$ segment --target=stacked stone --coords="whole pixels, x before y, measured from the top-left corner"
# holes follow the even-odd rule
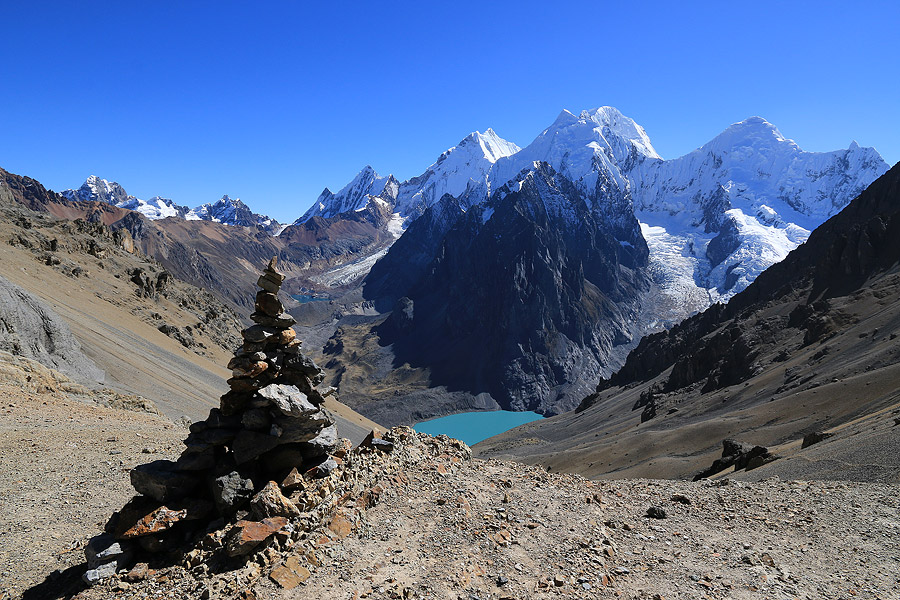
[[[274,257],[259,279],[252,326],[242,331],[243,342],[228,365],[234,376],[227,381],[231,390],[221,397],[220,407],[211,410],[206,420],[192,424],[183,452],[177,461],[159,460],[132,469],[130,482],[139,494],[108,523],[106,536],[98,536],[95,545],[114,544],[121,550],[109,562],[115,561],[117,569],[135,544],[148,553],[175,549],[217,519],[240,520],[242,531],[271,530],[273,520],[299,515],[301,510],[282,494],[278,483],[295,480],[301,473],[326,471],[335,462],[328,456],[337,446],[337,432],[332,418],[321,406],[325,400],[316,387],[324,379],[320,369],[299,351],[301,344],[291,326],[295,323],[277,296],[285,277],[277,271]],[[115,569],[99,564],[95,556],[85,579],[93,582]],[[96,556],[103,556],[103,548],[91,550]],[[238,553],[251,545],[239,545]]]

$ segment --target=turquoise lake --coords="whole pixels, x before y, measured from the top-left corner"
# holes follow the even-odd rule
[[[540,414],[534,412],[506,411],[476,411],[451,415],[421,422],[412,427],[417,431],[433,435],[444,434],[462,441],[471,446],[478,442],[523,424],[543,418]]]

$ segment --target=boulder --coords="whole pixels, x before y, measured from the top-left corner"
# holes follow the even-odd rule
[[[251,508],[251,516],[258,520],[261,520],[268,517],[288,517],[299,516],[301,512],[295,504],[283,495],[277,483],[273,481],[269,481],[263,489],[253,497],[250,504]]]
[[[209,487],[218,512],[223,515],[232,514],[249,501],[253,494],[254,486],[252,479],[243,477],[238,471],[232,471],[226,474],[213,478]]]
[[[277,316],[284,312],[284,306],[278,297],[277,294],[265,291],[261,291],[257,293],[255,301],[255,309],[259,312],[271,316]]]
[[[298,417],[303,417],[315,412],[319,409],[309,401],[307,395],[300,391],[298,387],[293,385],[275,384],[271,384],[262,388],[257,392],[258,396],[266,399],[283,414],[287,416]]]
[[[131,470],[130,475],[131,483],[135,490],[144,495],[154,499],[161,503],[186,497],[200,482],[191,474],[179,471],[176,463],[168,460],[158,460],[146,464],[140,465]]]

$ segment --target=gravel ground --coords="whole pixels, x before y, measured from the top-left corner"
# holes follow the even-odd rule
[[[432,598],[439,599],[613,598],[680,599],[709,598],[900,599],[900,503],[897,484],[768,480],[750,483],[728,480],[694,482],[655,480],[588,481],[578,476],[550,474],[538,467],[500,461],[470,459],[470,450],[458,441],[402,430],[392,454],[375,451],[351,454],[344,466],[313,490],[327,508],[300,518],[309,525],[290,543],[271,542],[241,564],[216,562],[216,543],[207,543],[189,559],[159,565],[148,574],[122,575],[80,592],[79,599],[238,598],[243,600]],[[112,507],[129,494],[111,488],[102,501],[84,507],[77,536],[93,534]],[[46,552],[32,525],[28,533],[18,530],[16,551],[38,556]],[[283,578],[269,576],[287,565],[301,575],[285,585]],[[373,489],[379,490],[376,506],[363,510],[361,501]],[[86,485],[101,484],[103,472],[86,478]],[[34,589],[29,597],[70,597],[77,589],[66,594],[37,596]],[[56,566],[48,565],[30,571],[32,577]],[[52,508],[60,509],[60,496],[52,495]],[[204,539],[222,539],[225,530]],[[125,462],[141,458],[132,452]],[[647,517],[652,506],[658,518]]]
[[[99,531],[112,513],[133,495],[127,471],[138,464],[159,458],[167,458],[179,452],[185,430],[156,415],[101,407],[89,403],[92,396],[67,393],[48,385],[14,381],[9,378],[0,381],[0,598],[17,597],[27,588],[84,561],[83,547],[87,539]]]

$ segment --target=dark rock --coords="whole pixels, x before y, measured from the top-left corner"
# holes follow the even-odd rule
[[[767,448],[760,446],[753,446],[727,438],[723,443],[723,453],[722,458],[715,460],[710,467],[696,474],[692,480],[696,481],[711,476],[733,466],[735,470],[751,470],[778,458],[769,452]]]
[[[117,541],[110,533],[103,533],[90,539],[84,550],[89,569],[95,569],[107,563],[112,562],[116,563],[117,568],[124,568],[133,555],[133,548],[127,541]]]
[[[234,459],[238,465],[244,464],[258,457],[279,445],[282,441],[276,436],[265,433],[248,430],[242,430],[235,438],[232,447]]]
[[[233,390],[222,396],[220,400],[221,414],[228,416],[234,416],[245,408],[249,402],[252,394],[259,386],[259,384],[249,389],[250,394],[245,391],[240,391],[234,388],[237,386],[232,385],[233,378],[227,381]]]
[[[657,519],[663,519],[667,518],[667,513],[663,508],[656,506],[652,506],[647,510],[646,515],[647,517]]]
[[[197,478],[187,473],[179,471],[176,463],[168,460],[159,460],[138,466],[131,470],[130,477],[132,485],[137,492],[161,502],[166,502],[182,498],[189,494],[199,483]]]
[[[217,509],[220,514],[232,514],[238,509],[249,501],[253,494],[254,486],[252,479],[243,477],[238,471],[232,472],[213,478],[209,487]]]
[[[254,325],[242,331],[242,336],[245,341],[252,343],[264,344],[271,338],[279,333],[280,333],[277,329],[260,325]]]
[[[257,311],[273,317],[279,315],[284,312],[284,306],[276,294],[264,291],[257,292],[255,303],[255,307]]]
[[[213,446],[189,446],[179,457],[176,462],[177,469],[180,471],[205,471],[213,468],[216,464],[215,449]]]
[[[294,470],[302,468],[305,461],[310,458],[314,458],[321,454],[315,454],[314,450],[309,448],[307,444],[298,443],[280,445],[261,456],[259,461],[263,469],[267,472],[272,474],[281,473],[288,470]]]
[[[244,428],[255,431],[263,431],[268,430],[271,424],[271,417],[268,410],[261,408],[254,408],[244,412],[241,421],[244,427]]]
[[[250,315],[251,320],[258,324],[266,327],[279,328],[288,328],[296,324],[296,319],[287,313],[283,313],[273,316],[267,315],[263,313],[255,312]]]
[[[801,449],[803,449],[818,443],[834,435],[833,433],[828,433],[819,431],[808,434],[804,437],[802,442]]]

